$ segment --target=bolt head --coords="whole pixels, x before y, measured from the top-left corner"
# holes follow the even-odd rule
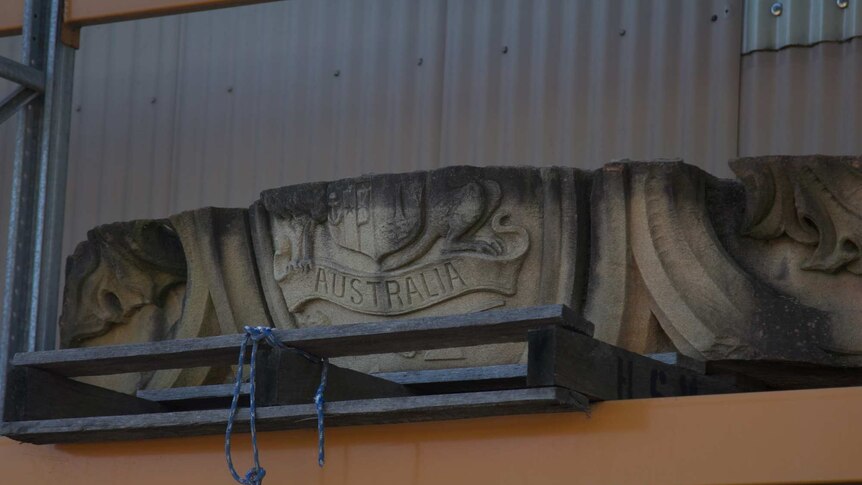
[[[849,0],[836,0],[835,2],[839,9],[846,9],[849,5]]]
[[[771,14],[776,17],[782,15],[783,11],[783,4],[780,2],[776,2],[771,5],[770,10]]]

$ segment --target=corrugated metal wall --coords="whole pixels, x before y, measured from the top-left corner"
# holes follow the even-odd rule
[[[161,216],[204,205],[245,206],[267,187],[376,172],[404,171],[453,164],[564,164],[593,169],[614,158],[681,157],[718,175],[730,175],[725,162],[739,154],[815,151],[837,153],[860,152],[859,92],[860,42],[742,55],[743,0],[619,0],[607,1],[429,0],[413,2],[390,0],[298,0],[84,28],[76,70],[64,248],[68,253],[93,225],[119,220]],[[13,122],[0,128],[0,190],[8,186]],[[17,58],[17,40],[0,38],[0,53]],[[0,202],[0,222],[6,218],[8,188]]]
[[[745,5],[745,21],[743,41],[743,54],[761,50],[772,50],[790,46],[805,46],[825,42],[833,42],[842,41],[862,35],[862,4],[857,0],[783,0],[779,2],[772,0],[746,0]]]
[[[772,51],[757,52],[743,56],[741,109],[740,114],[740,155],[747,156],[774,154],[811,154],[862,155],[862,38],[856,38],[844,43],[825,43],[803,48],[798,47]]]
[[[372,172],[402,171],[452,164],[569,164],[592,168],[615,158],[683,157],[718,173],[727,174],[726,161],[735,155],[742,2],[639,1],[592,2],[467,0],[407,2],[391,1],[304,1],[300,0],[88,28],[83,33],[76,82],[68,205],[65,247],[69,251],[94,224],[115,220],[156,216],[205,205],[247,205],[266,187]]]
[[[735,155],[739,65],[742,20],[741,1],[644,1],[465,1],[450,1],[448,15],[441,162],[559,164],[596,168],[614,158],[681,157],[721,175],[727,175],[726,162]]]
[[[263,188],[360,174],[367,171],[401,171],[438,165],[445,2],[433,0],[417,2],[290,1],[84,29],[77,65],[67,211],[75,215],[67,219],[65,246],[69,251],[92,226],[105,221],[160,216],[205,205],[248,206]]]

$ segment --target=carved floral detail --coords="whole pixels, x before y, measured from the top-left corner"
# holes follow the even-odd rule
[[[767,157],[742,159],[731,162],[731,167],[746,187],[746,212],[743,233],[754,238],[767,240],[786,235],[797,242],[816,247],[801,267],[806,270],[834,272],[844,269],[855,274],[862,274],[862,171],[862,159],[854,157]]]

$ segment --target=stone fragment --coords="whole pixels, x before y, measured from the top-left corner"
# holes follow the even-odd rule
[[[377,175],[269,189],[248,209],[203,208],[160,220],[114,223],[94,229],[69,259],[60,333],[64,346],[84,346],[237,333],[246,324],[290,328],[471,312],[554,303],[566,304],[595,323],[595,338],[641,353],[674,352],[757,377],[777,387],[797,387],[832,380],[841,370],[862,365],[862,257],[862,162],[859,158],[810,156],[739,159],[730,164],[742,181],[721,180],[680,161],[614,162],[592,173],[565,167],[450,167],[414,173]],[[502,364],[523,361],[524,345],[514,343],[343,359],[339,364],[367,372]],[[136,389],[223,382],[230,370],[203,368],[91,379],[96,383],[131,393]]]

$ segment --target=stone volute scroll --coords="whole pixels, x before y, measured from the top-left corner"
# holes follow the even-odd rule
[[[826,362],[831,359],[821,348],[828,339],[828,315],[782,294],[741,266],[720,239],[719,233],[734,233],[737,206],[724,200],[733,195],[734,187],[692,166],[677,162],[631,162],[607,165],[601,173],[600,195],[593,198],[594,228],[601,229],[600,240],[626,242],[619,258],[627,261],[625,265],[603,259],[603,243],[594,249],[587,314],[597,323],[597,328],[616,328],[616,334],[602,333],[605,338],[626,340],[644,352],[675,350],[702,360],[760,360]],[[602,218],[610,216],[622,219],[620,224],[601,224]],[[616,314],[603,316],[598,309],[620,307]],[[623,292],[624,305],[614,305],[613,299]],[[710,210],[718,211],[720,217],[711,217]],[[610,183],[618,190],[604,190]],[[615,285],[626,285],[624,289],[610,288]]]
[[[202,208],[159,220],[123,222],[94,228],[68,260],[61,332],[64,345],[74,347],[239,333],[245,324],[293,328],[465,313],[563,303],[593,322],[597,339],[640,353],[676,352],[721,368],[744,372],[774,387],[798,387],[862,364],[862,266],[862,161],[858,157],[753,157],[730,163],[740,181],[719,179],[680,161],[615,161],[594,172],[564,167],[453,167],[401,174],[384,174],[288,186],[264,191],[249,209]],[[465,367],[523,362],[526,346],[515,343],[346,358],[336,363],[365,372]],[[87,379],[123,391],[226,382],[231,369],[204,368]]]

